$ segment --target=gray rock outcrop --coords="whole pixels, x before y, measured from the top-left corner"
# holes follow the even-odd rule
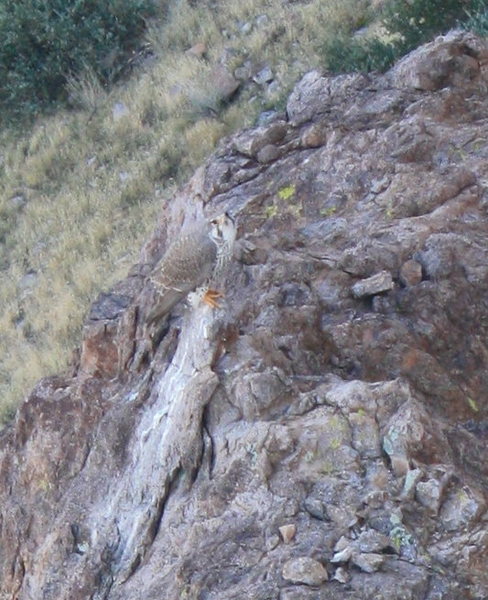
[[[280,119],[228,139],[162,211],[161,222],[126,280],[96,300],[86,321],[79,361],[70,374],[42,379],[20,408],[12,426],[0,435],[0,599],[5,600],[218,600],[340,600],[479,600],[488,596],[488,346],[488,44],[470,34],[454,32],[413,52],[386,74],[327,77],[312,71],[297,84]],[[238,217],[239,233],[235,259],[221,284],[227,295],[220,309],[178,306],[170,319],[148,333],[142,319],[155,300],[146,276],[181,228],[226,208]]]

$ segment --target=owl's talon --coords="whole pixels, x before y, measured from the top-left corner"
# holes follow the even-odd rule
[[[219,302],[218,304],[217,299],[225,297],[222,293],[216,290],[208,289],[205,293],[202,298],[203,302],[204,302],[213,309],[220,308]]]

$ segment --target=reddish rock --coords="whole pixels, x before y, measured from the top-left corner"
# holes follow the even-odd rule
[[[319,147],[325,145],[327,137],[325,132],[322,126],[314,124],[306,128],[301,135],[300,141],[302,146],[306,148],[314,148]]]
[[[328,575],[324,566],[314,559],[307,557],[299,557],[285,562],[282,573],[284,579],[288,580],[294,583],[299,583],[311,586],[315,586],[319,585],[328,579]]]
[[[106,377],[111,378],[117,375],[118,367],[117,324],[102,321],[89,325],[85,330],[81,351],[80,368],[81,372],[87,375],[99,377]]]
[[[237,91],[241,84],[227,69],[225,66],[219,65],[212,70],[210,77],[212,85],[219,100],[225,101],[230,99]]]
[[[422,268],[421,264],[414,260],[409,259],[401,266],[399,277],[402,284],[406,287],[413,286],[419,284],[422,280]]]
[[[203,42],[197,42],[197,43],[187,50],[186,49],[186,54],[197,58],[200,59],[204,58],[207,52],[207,48],[205,43]]]

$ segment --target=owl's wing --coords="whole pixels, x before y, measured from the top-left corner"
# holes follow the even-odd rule
[[[199,229],[188,233],[177,240],[169,249],[155,268],[150,278],[159,293],[157,303],[147,317],[147,323],[151,324],[172,310],[173,307],[191,291],[203,284],[211,274],[217,259],[217,248],[215,244],[210,238],[207,231]]]
[[[167,290],[160,297],[159,295],[156,303],[147,316],[145,320],[147,325],[149,326],[158,321],[165,315],[169,313],[174,307],[184,296],[182,293],[171,290]]]
[[[152,278],[157,286],[167,289],[172,289],[186,294],[200,285],[210,276],[217,259],[217,248],[215,243],[211,240],[206,231],[199,230],[190,232],[180,238],[171,246],[155,269]]]

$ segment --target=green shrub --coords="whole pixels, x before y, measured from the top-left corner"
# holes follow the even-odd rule
[[[374,38],[366,40],[352,39],[348,36],[343,34],[335,37],[327,42],[325,49],[329,69],[335,72],[348,72],[359,71],[363,72],[376,71],[385,71],[396,58],[396,47],[391,43],[386,43]]]
[[[0,76],[2,83],[0,90],[0,106],[4,118],[37,111],[56,101],[66,99],[65,84],[70,76],[79,74],[87,68],[95,72],[103,83],[110,82],[117,75],[145,27],[145,19],[154,14],[155,10],[154,0],[51,0],[2,0],[0,4]]]
[[[385,71],[396,60],[418,46],[432,39],[435,35],[443,33],[454,27],[459,26],[476,29],[481,33],[487,32],[488,20],[485,0],[476,0],[472,3],[465,0],[393,0],[385,6],[381,22],[384,32],[384,39],[369,37],[355,38],[350,31],[340,33],[325,44],[324,48],[328,69],[333,72],[369,71],[374,70]],[[466,10],[469,5],[470,11]]]

